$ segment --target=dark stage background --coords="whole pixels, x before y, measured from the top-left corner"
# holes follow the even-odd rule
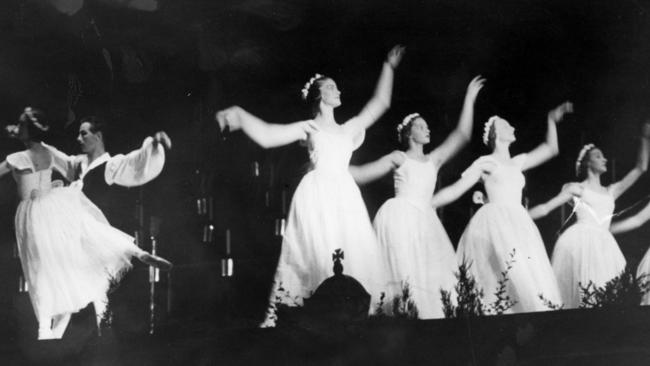
[[[468,81],[479,73],[489,80],[477,99],[473,142],[441,171],[439,185],[449,185],[478,156],[487,152],[480,142],[483,122],[494,113],[506,118],[517,128],[518,141],[513,145],[513,154],[531,149],[544,138],[546,111],[567,99],[575,103],[576,113],[559,126],[561,152],[558,158],[528,173],[525,195],[533,205],[556,195],[563,183],[573,179],[573,163],[583,143],[596,142],[610,160],[610,171],[617,179],[634,166],[641,122],[650,115],[647,67],[650,63],[650,7],[642,2],[544,1],[495,2],[481,1],[347,1],[207,0],[159,1],[154,12],[129,9],[124,1],[86,0],[81,8],[64,8],[66,1],[7,0],[0,2],[0,119],[11,124],[26,105],[45,108],[55,129],[49,142],[70,154],[79,152],[75,143],[78,117],[91,114],[101,115],[112,124],[107,149],[116,154],[137,148],[144,137],[160,129],[169,132],[174,144],[161,177],[131,194],[131,205],[138,199],[145,205],[145,232],[149,216],[160,217],[159,253],[173,261],[169,319],[193,318],[219,324],[254,325],[262,316],[281,241],[274,228],[308,163],[306,151],[299,144],[263,151],[238,132],[221,139],[213,118],[215,110],[237,104],[269,121],[283,124],[308,117],[300,99],[300,88],[316,71],[334,77],[342,91],[343,105],[336,111],[339,122],[354,115],[371,95],[384,57],[394,43],[407,45],[407,53],[397,73],[391,110],[368,131],[365,144],[353,155],[353,164],[370,161],[397,148],[394,128],[404,115],[417,111],[429,122],[434,146],[440,142],[456,125]],[[14,255],[13,214],[16,204],[14,183],[7,176],[0,183],[0,322],[10,323],[20,267]],[[457,241],[469,217],[470,194],[439,213],[453,241]],[[647,248],[650,227],[618,238],[629,264],[635,266]],[[361,188],[371,216],[392,193],[392,176]],[[538,223],[550,254],[560,222],[558,211]],[[617,202],[617,209],[625,208],[649,193],[647,176]],[[221,277],[220,259],[226,254],[226,229],[231,230],[234,277]],[[0,156],[23,148],[17,141],[0,136]],[[195,200],[213,197],[213,216],[198,214]],[[147,297],[143,271],[135,271],[134,295]],[[213,241],[204,242],[204,225],[214,225]],[[261,174],[253,175],[255,161]]]

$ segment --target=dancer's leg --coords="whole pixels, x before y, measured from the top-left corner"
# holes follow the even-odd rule
[[[160,269],[166,271],[170,270],[173,267],[172,263],[161,257],[143,251],[136,256],[142,262],[146,264]]]

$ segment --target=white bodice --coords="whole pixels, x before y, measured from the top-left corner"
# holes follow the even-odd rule
[[[404,198],[417,205],[423,204],[427,205],[431,198],[435,189],[437,180],[438,170],[434,163],[430,160],[425,161],[421,161],[413,159],[404,154],[405,159],[401,166],[394,171],[394,179],[395,197],[400,198]]]
[[[50,168],[29,173],[14,173],[13,176],[17,183],[18,193],[21,200],[26,200],[48,191],[52,188],[52,183],[51,178],[52,174],[52,170]]]
[[[496,167],[484,180],[485,189],[490,203],[515,204],[521,205],[522,197],[522,190],[525,185],[525,178],[521,170],[520,166],[515,164],[509,165],[497,162]]]
[[[347,135],[340,133],[327,132],[322,130],[310,135],[308,143],[309,153],[311,162],[315,171],[347,171],[352,153],[357,147],[351,138]]]
[[[574,199],[575,211],[577,218],[577,222],[583,224],[588,224],[597,226],[608,229],[610,225],[615,206],[615,202],[614,198],[609,191],[605,192],[598,192],[584,187],[580,198]]]
[[[6,160],[11,169],[14,178],[17,184],[18,193],[20,200],[26,200],[48,191],[52,188],[52,159],[49,167],[41,170],[37,171],[32,161],[26,151],[22,151],[8,155]]]
[[[482,173],[481,178],[488,197],[489,203],[513,205],[517,205],[521,206],[522,196],[522,190],[525,185],[525,178],[522,172],[522,168],[526,158],[527,154],[520,154],[511,159],[507,164],[500,161],[490,156],[483,156],[476,160],[466,171],[463,176],[471,171],[487,171],[490,173]]]

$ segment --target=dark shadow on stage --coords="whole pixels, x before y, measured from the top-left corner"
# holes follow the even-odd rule
[[[252,365],[261,363],[275,365],[432,365],[647,365],[650,361],[650,307],[615,309],[584,309],[463,319],[417,320],[377,319],[341,324],[287,324],[271,329],[250,328],[232,321],[203,321],[171,318],[152,335],[122,330],[117,327],[105,329],[99,337],[93,329],[94,312],[91,306],[81,312],[74,320],[63,339],[55,341],[34,341],[35,333],[24,329],[35,329],[35,323],[16,332],[13,340],[0,344],[0,364],[5,365],[205,365]],[[28,304],[26,297],[17,297],[16,302],[17,310]],[[17,322],[35,322],[23,310]]]

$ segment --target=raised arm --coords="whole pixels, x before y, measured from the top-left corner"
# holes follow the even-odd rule
[[[614,234],[619,234],[627,232],[638,228],[648,221],[650,218],[650,204],[647,204],[643,209],[636,214],[623,220],[616,222],[611,223],[610,231]]]
[[[485,81],[481,76],[477,76],[469,83],[465,97],[462,111],[457,126],[448,136],[445,141],[430,153],[431,158],[436,162],[438,166],[443,165],[470,141],[473,129],[474,113],[474,105],[479,91],[483,88]]]
[[[396,169],[403,164],[405,158],[403,152],[399,151],[393,151],[393,152],[384,156],[377,160],[358,166],[350,166],[349,171],[357,184],[361,185],[369,183],[382,177]]]
[[[636,166],[629,172],[625,176],[625,177],[611,186],[610,191],[615,198],[617,198],[633,185],[638,180],[641,175],[647,171],[650,148],[650,123],[645,123],[643,127],[641,143],[639,148]]]
[[[444,206],[451,203],[458,199],[463,194],[478,182],[480,178],[480,174],[464,175],[457,181],[451,185],[444,188],[437,192],[433,197],[431,201],[432,207],[436,208]]]
[[[564,185],[560,193],[548,201],[544,203],[537,205],[532,208],[528,210],[530,217],[534,220],[547,216],[553,210],[575,197],[580,197],[582,193],[583,188],[579,184],[575,183],[569,183]]]
[[[381,73],[372,97],[357,116],[344,124],[345,131],[353,136],[356,136],[377,121],[390,106],[391,102],[394,76],[394,71],[400,63],[404,53],[404,47],[399,45],[392,48],[388,55],[386,60],[383,64]]]
[[[117,155],[112,157],[107,163],[105,171],[105,182],[110,185],[115,184],[122,186],[130,187],[142,185],[156,178],[161,172],[165,163],[165,149],[171,149],[171,140],[166,133],[161,131],[156,133],[153,137],[147,137],[140,148],[125,155]]]
[[[435,208],[444,206],[456,200],[479,181],[484,174],[489,174],[494,167],[494,163],[485,158],[481,158],[476,161],[464,172],[459,180],[437,192],[433,197],[430,204]]]
[[[537,147],[528,153],[527,158],[522,168],[523,171],[533,168],[543,163],[557,155],[559,153],[559,149],[556,124],[560,122],[566,113],[570,113],[573,112],[573,105],[569,102],[565,102],[549,112],[547,120],[547,127],[546,140]]]
[[[237,106],[234,106],[217,112],[216,118],[222,131],[227,128],[231,131],[235,131],[240,129],[255,142],[264,148],[271,148],[286,145],[297,141],[306,140],[309,133],[314,132],[317,128],[315,124],[311,121],[304,121],[287,124],[272,124],[262,120],[243,109]]]
[[[77,175],[80,169],[81,162],[84,160],[84,157],[79,155],[68,155],[52,146],[42,143],[44,147],[48,149],[52,158],[52,162],[55,169],[65,176],[65,178],[71,182],[78,179]]]

